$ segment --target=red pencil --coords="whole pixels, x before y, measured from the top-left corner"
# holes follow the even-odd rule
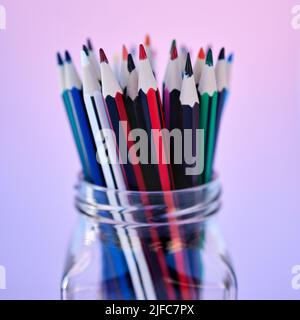
[[[139,69],[139,95],[147,125],[152,129],[160,130],[165,128],[165,124],[163,114],[159,90],[143,45],[140,45],[139,60],[140,60]],[[184,255],[181,248],[182,245],[179,228],[176,224],[176,218],[172,217],[169,217],[170,227],[170,235],[173,243],[180,248],[173,253],[175,261],[181,296],[182,299],[192,299],[191,292],[189,286],[190,281],[186,273],[188,269],[185,262]],[[166,146],[163,137],[160,140],[161,143],[155,143],[155,152],[159,174],[161,187],[161,191],[168,191],[174,188],[171,170],[171,166],[166,162],[167,156]],[[175,205],[173,198],[170,193],[166,192],[164,195],[165,202],[168,208],[168,211],[174,211]]]
[[[126,138],[128,142],[128,150],[133,146],[133,141],[129,142],[127,138],[131,128],[124,104],[122,92],[110,68],[104,51],[100,48],[100,62],[102,77],[102,89],[108,113],[109,113],[111,122],[115,132],[118,131],[118,127],[119,121],[127,121],[127,132],[123,132],[123,134]],[[166,265],[165,255],[162,249],[161,242],[156,228],[152,227],[149,231],[153,243],[157,245],[156,254],[156,258],[158,261],[159,267],[164,279],[170,279],[170,276],[167,264]],[[137,190],[142,191],[146,190],[140,165],[137,164],[132,166],[134,172],[133,176],[135,176],[137,180]],[[175,299],[176,297],[172,284],[167,281],[165,284],[167,288],[166,289],[169,299]],[[130,174],[130,164],[124,170],[128,180],[133,177],[131,172]],[[143,195],[142,200],[145,206],[149,205],[148,199]],[[151,220],[152,213],[148,211],[145,213],[147,218]],[[145,248],[145,253],[149,253],[149,247]],[[132,186],[130,186],[130,190],[132,190]]]

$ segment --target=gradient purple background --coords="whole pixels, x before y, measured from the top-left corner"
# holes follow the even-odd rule
[[[121,44],[140,43],[147,31],[151,34],[154,45],[159,52],[158,68],[160,78],[165,64],[170,42],[174,37],[190,46],[195,54],[200,45],[212,44],[217,51],[223,45],[236,53],[233,76],[232,91],[224,119],[217,164],[224,187],[223,201],[224,206],[220,216],[225,237],[234,261],[239,283],[239,298],[300,299],[300,292],[291,288],[291,266],[300,263],[299,165],[300,161],[299,138],[299,97],[300,75],[298,45],[300,32],[291,28],[291,8],[298,2],[285,0],[251,1],[163,1],[82,1],[74,1],[0,0],[7,10],[7,31],[0,31],[0,83],[1,111],[0,141],[2,150],[0,160],[1,166],[0,193],[1,197],[0,240],[0,264],[7,268],[7,291],[0,290],[0,299],[14,298],[19,299],[57,299],[67,243],[77,217],[73,208],[73,188],[79,164],[59,94],[58,77],[54,55],[57,50],[70,49],[78,64],[79,49],[86,36],[91,36],[95,44],[105,48],[110,58],[115,50],[120,50]]]

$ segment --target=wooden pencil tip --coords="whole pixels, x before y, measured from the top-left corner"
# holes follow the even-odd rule
[[[63,64],[63,60],[59,52],[58,52],[56,56],[57,58],[57,62],[59,66],[62,66]]]
[[[198,54],[198,58],[202,60],[205,60],[205,53],[203,47],[201,47]]]
[[[225,49],[223,46],[222,49],[220,51],[218,58],[218,60],[224,60],[225,58]]]
[[[193,75],[193,71],[191,62],[190,55],[188,52],[187,55],[185,69],[185,75],[188,75],[186,76],[191,77]]]
[[[182,55],[186,55],[188,51],[187,47],[184,45],[183,44],[180,48],[180,51]]]
[[[89,50],[87,46],[85,45],[84,44],[82,48],[86,55],[89,56]]]
[[[213,58],[212,51],[210,48],[207,53],[206,60],[206,64],[210,66],[213,66]]]
[[[177,48],[176,45],[176,41],[174,40],[172,41],[171,52],[171,60],[175,60],[178,56]]]
[[[103,62],[108,63],[108,60],[105,53],[103,49],[102,48],[99,50],[100,58],[100,62]]]
[[[149,35],[148,33],[145,37],[145,46],[149,47],[151,44],[151,40]]]
[[[89,37],[87,40],[87,46],[90,51],[93,51],[93,46],[91,41]]]
[[[128,72],[130,73],[135,69],[135,65],[133,59],[132,54],[128,54],[127,65]]]
[[[130,52],[134,58],[136,55],[136,47],[135,46],[131,46],[130,51]]]
[[[211,51],[213,47],[212,44],[208,44],[206,50],[206,55],[210,49]]]
[[[144,47],[143,44],[140,44],[139,49],[139,60],[143,60],[147,59],[147,55]]]
[[[70,54],[68,50],[66,50],[65,53],[65,59],[67,63],[71,63],[72,61]]]
[[[128,53],[127,49],[125,45],[123,45],[122,48],[122,58],[125,62],[126,61],[128,57]]]
[[[80,57],[82,67],[83,66],[85,66],[89,64],[89,61],[88,56],[85,51],[86,50],[81,50]]]

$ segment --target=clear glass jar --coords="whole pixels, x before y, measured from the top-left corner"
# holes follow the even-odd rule
[[[237,283],[234,271],[221,237],[215,217],[220,207],[221,186],[217,178],[208,184],[194,188],[167,192],[124,192],[105,189],[80,180],[77,187],[76,208],[80,212],[78,226],[74,233],[69,250],[61,286],[62,298],[68,300],[79,299],[124,300],[135,299],[163,300],[176,299],[237,299]]]

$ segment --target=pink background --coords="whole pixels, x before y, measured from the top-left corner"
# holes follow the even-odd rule
[[[69,235],[74,225],[76,216],[73,207],[73,187],[79,164],[59,94],[58,75],[55,63],[55,51],[69,48],[78,65],[80,46],[87,36],[91,36],[95,44],[106,49],[109,57],[125,43],[129,46],[142,41],[146,32],[151,34],[154,46],[158,51],[158,72],[161,77],[170,43],[174,37],[192,48],[195,55],[201,45],[212,44],[217,51],[223,45],[236,53],[233,75],[232,90],[223,123],[217,165],[224,187],[223,201],[224,205],[220,218],[227,243],[234,261],[239,283],[239,298],[300,299],[300,292],[291,288],[291,267],[300,263],[299,165],[300,161],[299,138],[299,88],[300,84],[299,49],[300,32],[290,28],[291,10],[296,1],[279,0],[175,1],[76,1],[1,0],[7,11],[7,31],[0,31],[0,97],[1,109],[0,141],[1,145],[0,214],[0,264],[7,268],[7,290],[0,290],[0,299],[15,298],[59,299],[59,285]]]

